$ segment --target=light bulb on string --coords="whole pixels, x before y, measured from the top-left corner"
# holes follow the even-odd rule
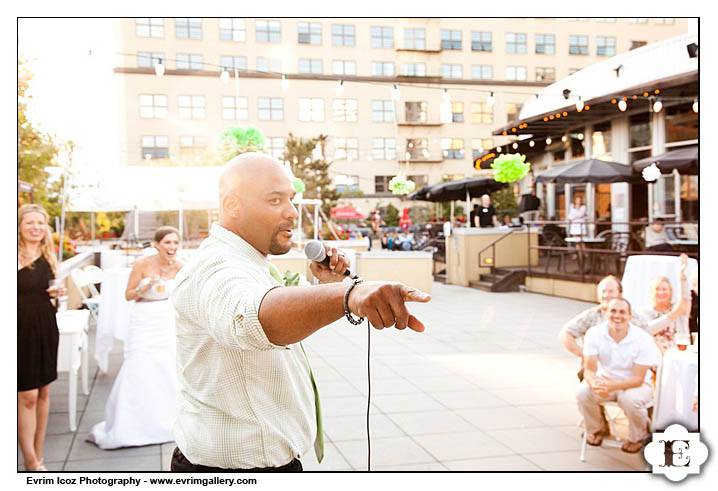
[[[154,68],[155,68],[155,72],[158,77],[162,77],[164,75],[165,71],[165,67],[163,63],[161,58],[160,58]]]
[[[489,96],[486,101],[486,103],[489,107],[493,107],[495,100],[493,91],[491,91]]]
[[[565,135],[563,135],[561,139],[561,141],[565,143],[566,141],[567,143],[567,136]]]
[[[514,142],[512,145],[512,147],[514,150],[518,148],[518,143]]]
[[[620,111],[625,112],[627,108],[627,104],[625,100],[624,101],[623,99],[618,102],[618,107]]]
[[[288,91],[290,86],[290,82],[287,74],[283,74],[282,79],[281,85],[284,92],[286,92]]]
[[[392,97],[395,100],[399,100],[400,98],[400,92],[398,86],[398,84],[393,84]]]
[[[663,106],[663,104],[659,97],[658,97],[653,105],[653,112],[657,113],[660,112]]]
[[[584,103],[581,97],[579,95],[578,100],[576,103],[576,108],[578,112],[580,112],[582,111],[584,107]]]
[[[220,76],[221,80],[225,85],[228,84],[229,80],[230,80],[230,76],[229,72],[225,69],[223,69]]]
[[[532,139],[529,143],[529,145],[532,149],[535,145],[535,143]]]
[[[546,145],[550,145],[552,143],[552,139],[549,137],[547,137],[545,141],[546,143]]]
[[[310,157],[306,157],[304,161],[305,164],[307,164],[311,163],[311,159]]]
[[[344,90],[344,81],[341,79],[340,79],[337,84],[335,91],[337,96],[341,96],[343,94]]]
[[[698,113],[699,109],[698,105],[698,101],[696,100],[693,102],[692,109],[695,113]]]
[[[577,136],[578,140],[582,140],[584,139],[584,135],[583,133],[579,133]]]

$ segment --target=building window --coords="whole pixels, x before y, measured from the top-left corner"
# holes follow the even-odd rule
[[[415,188],[418,189],[424,186],[428,186],[428,176],[426,175],[408,175],[406,179],[415,183]]]
[[[200,40],[202,37],[201,18],[175,18],[175,31],[177,39],[189,39]]]
[[[478,138],[476,139],[472,139],[472,154],[473,160],[477,159],[484,151],[493,148],[493,140],[489,138],[485,139]]]
[[[375,178],[375,193],[386,193],[390,191],[389,186],[390,181],[396,176],[381,176],[377,175]]]
[[[424,160],[428,159],[429,155],[428,144],[428,139],[424,138],[419,138],[417,139],[407,139],[406,151],[404,156],[406,160]]]
[[[334,160],[344,160],[350,158],[355,160],[358,159],[358,138],[348,138],[340,137],[335,139],[335,145]]]
[[[493,79],[493,67],[490,65],[472,65],[471,70],[471,75],[472,79],[485,79],[483,80]]]
[[[611,123],[609,122],[594,125],[591,137],[592,152],[593,158],[611,161]]]
[[[346,193],[359,192],[359,175],[353,175],[337,174],[334,178],[335,188],[338,193],[342,194]]]
[[[246,42],[246,27],[245,20],[241,18],[219,18],[219,36],[220,40],[226,40],[240,42]]]
[[[394,76],[394,62],[372,62],[372,76]]]
[[[458,64],[441,64],[441,77],[444,78],[458,78],[458,79],[462,78],[462,65]]]
[[[220,58],[220,64],[223,70],[234,71],[232,70],[247,71],[247,58],[244,56],[234,56],[222,55]]]
[[[298,69],[299,73],[308,74],[321,74],[323,71],[323,63],[321,59],[303,59],[299,58],[299,67]]]
[[[462,138],[442,138],[441,141],[442,154],[445,159],[464,159],[464,142]]]
[[[464,122],[464,106],[463,102],[451,101],[452,122]]]
[[[248,97],[221,97],[222,113],[222,118],[225,120],[248,120]]]
[[[178,98],[179,119],[204,119],[206,115],[205,112],[205,96],[186,96],[180,95]]]
[[[163,119],[167,118],[167,95],[159,95],[139,94],[140,116],[142,118],[150,118]]]
[[[647,24],[648,20],[648,18],[628,18],[629,23],[634,24]]]
[[[141,136],[141,150],[143,159],[164,159],[169,158],[169,138],[166,136]]]
[[[573,35],[569,35],[569,54],[576,55],[588,55],[588,36]]]
[[[276,58],[257,57],[257,72],[264,72],[281,73],[281,59]]]
[[[371,46],[374,48],[394,48],[393,27],[385,27],[371,26]]]
[[[201,54],[189,54],[181,53],[176,55],[176,69],[195,70],[203,70],[203,58]]]
[[[522,104],[516,103],[507,103],[505,106],[507,117],[507,122],[517,121],[519,119],[519,115],[522,108]]]
[[[603,22],[612,23],[616,21],[616,18],[596,18],[595,20],[598,22]]]
[[[376,160],[396,160],[396,140],[393,138],[373,138],[372,157]]]
[[[356,99],[335,99],[333,102],[333,120],[343,122],[356,122],[358,119],[358,104]]]
[[[493,108],[486,103],[482,102],[475,102],[471,104],[472,112],[472,124],[489,124],[493,123]]]
[[[692,107],[692,102],[669,107],[666,108],[665,125],[666,143],[670,143],[698,139],[698,113],[693,112]]]
[[[506,52],[510,54],[526,54],[526,33],[505,33],[506,47]]]
[[[404,66],[404,76],[426,76],[426,67],[425,63],[406,63]]]
[[[352,24],[332,24],[332,46],[340,46],[355,47],[355,26]]]
[[[324,121],[324,100],[320,98],[299,98],[299,121],[312,121],[316,122],[320,121]]]
[[[527,80],[527,68],[524,66],[506,66],[506,80]]]
[[[442,50],[462,50],[462,32],[459,30],[449,30],[441,29],[441,46]]]
[[[207,151],[207,137],[201,136],[180,136],[180,156],[186,158],[197,158],[202,156]]]
[[[492,52],[492,33],[483,31],[472,31],[471,34],[472,43],[471,47],[472,51]]]
[[[265,148],[269,154],[276,158],[280,160],[282,159],[285,152],[285,141],[283,137],[269,137],[265,139]]]
[[[639,114],[633,115],[629,117],[629,148],[639,147],[651,145],[652,132],[651,129],[651,114],[647,112]]]
[[[372,106],[373,122],[394,122],[394,108],[393,101],[389,100],[372,100]]]
[[[283,120],[283,98],[264,98],[260,97],[258,100],[258,119],[266,121],[271,120]]]
[[[551,34],[536,34],[536,45],[535,52],[538,54],[546,54],[551,55],[555,54],[555,35]]]
[[[356,75],[356,61],[350,60],[334,60],[332,63],[332,73],[336,75]]]
[[[264,42],[277,43],[281,42],[281,31],[280,22],[278,21],[257,20],[255,24],[256,42]]]
[[[616,52],[616,37],[609,37],[597,36],[597,56],[615,56]]]
[[[136,18],[136,35],[139,37],[149,37],[160,38],[164,37],[164,18]]]
[[[405,118],[406,122],[415,123],[426,123],[427,119],[428,103],[421,101],[406,101],[405,104]]]
[[[425,28],[408,28],[404,30],[404,49],[415,50],[426,50],[425,33]]]
[[[675,18],[655,18],[656,25],[657,24],[664,24],[671,25],[675,23]]]
[[[300,22],[298,25],[298,43],[300,44],[321,45],[322,31],[322,27],[320,23],[314,23]]]
[[[536,81],[551,81],[555,80],[555,69],[552,67],[536,67]]]
[[[645,41],[630,41],[629,51],[630,50],[631,50],[639,48],[644,46],[648,43]]]
[[[153,67],[160,62],[165,62],[166,60],[164,53],[156,53],[142,52],[138,52],[137,59],[138,67]]]

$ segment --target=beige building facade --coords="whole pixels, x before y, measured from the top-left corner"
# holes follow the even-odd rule
[[[687,32],[687,19],[673,18],[462,18],[458,19],[330,18],[136,18],[117,20],[118,52],[115,72],[121,83],[121,163],[128,165],[196,165],[220,163],[214,149],[218,135],[230,125],[252,125],[260,128],[267,140],[267,152],[281,158],[288,134],[310,138],[326,134],[325,157],[333,162],[329,170],[337,190],[361,195],[350,200],[367,214],[373,207],[399,201],[387,188],[390,178],[402,172],[419,186],[492,172],[473,170],[473,156],[510,140],[491,131],[517,119],[522,103],[548,85],[594,63],[640,46]],[[163,76],[156,75],[156,64],[162,64]]]

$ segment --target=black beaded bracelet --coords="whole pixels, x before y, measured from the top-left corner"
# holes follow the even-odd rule
[[[350,323],[354,325],[359,325],[364,321],[364,317],[354,318],[351,313],[348,306],[348,298],[350,293],[355,286],[364,280],[360,278],[355,278],[351,283],[345,292],[344,297],[343,303],[345,316]]]

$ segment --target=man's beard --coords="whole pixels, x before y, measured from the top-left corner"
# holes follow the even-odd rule
[[[269,249],[270,254],[275,255],[281,255],[286,253],[291,250],[292,244],[291,239],[288,245],[284,245],[280,244],[277,237],[279,233],[283,230],[290,229],[294,228],[294,222],[284,222],[279,225],[275,230],[273,234],[270,242]]]

